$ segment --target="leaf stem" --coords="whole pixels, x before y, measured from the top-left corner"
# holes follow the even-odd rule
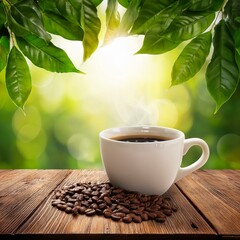
[[[228,0],[225,0],[222,5],[220,9],[217,13],[217,17],[216,15],[215,19],[213,23],[210,31],[214,30],[213,29],[216,25],[216,23],[218,19],[220,14],[221,14],[221,20],[223,17],[223,13],[226,3],[227,5]]]
[[[14,33],[13,33],[9,27],[7,27],[10,37],[10,41],[11,39],[10,44],[11,47],[16,46],[15,37]]]
[[[11,3],[9,0],[2,0],[3,2],[3,8],[7,18],[8,19],[9,12],[8,14],[8,12],[12,4]],[[9,31],[10,39],[10,44],[11,48],[16,45],[14,33],[11,30],[9,26],[9,23],[7,26],[8,33]]]

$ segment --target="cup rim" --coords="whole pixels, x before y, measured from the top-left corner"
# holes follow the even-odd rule
[[[110,142],[115,142],[123,144],[138,144],[136,145],[145,144],[157,144],[155,143],[161,144],[175,141],[180,139],[185,138],[185,136],[183,132],[177,129],[168,127],[160,126],[138,125],[140,126],[124,126],[108,128],[101,131],[99,134],[100,139],[103,139]],[[135,130],[137,134],[138,133],[141,133],[136,135],[141,135],[145,134],[150,133],[154,136],[154,130],[157,134],[157,132],[161,131],[161,134],[165,136],[170,134],[171,135],[175,135],[175,137],[168,137],[171,139],[166,139],[165,141],[155,142],[129,142],[119,141],[115,139],[113,139],[114,137],[128,135],[123,133],[125,132],[125,133],[129,132],[130,134],[135,132],[133,131]]]

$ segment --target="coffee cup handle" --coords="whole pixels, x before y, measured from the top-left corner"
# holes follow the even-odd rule
[[[190,165],[186,167],[182,168],[180,167],[177,174],[176,178],[174,182],[176,182],[181,179],[185,176],[202,167],[207,161],[209,157],[209,148],[207,144],[204,140],[197,138],[192,138],[184,140],[183,156],[184,155],[185,155],[192,146],[198,146],[202,149],[202,153],[199,159]]]

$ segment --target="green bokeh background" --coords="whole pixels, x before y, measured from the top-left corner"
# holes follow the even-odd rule
[[[82,53],[81,43],[67,41],[54,36],[55,44],[65,49],[76,66],[87,74],[63,74],[51,73],[34,66],[29,62],[31,68],[33,89],[25,107],[25,112],[17,108],[10,99],[7,93],[4,77],[5,71],[0,72],[0,169],[30,168],[38,169],[59,168],[69,168],[73,169],[88,168],[103,168],[101,161],[99,147],[99,132],[106,128],[119,126],[144,124],[149,125],[159,125],[177,128],[185,132],[186,138],[197,137],[204,139],[209,145],[211,153],[210,158],[203,168],[226,169],[240,169],[240,89],[237,90],[229,102],[214,115],[215,105],[207,90],[204,74],[205,67],[192,79],[182,85],[171,87],[171,69],[175,60],[183,47],[182,45],[169,53],[157,56],[143,55],[134,55],[141,45],[142,39],[134,37],[119,39],[108,46],[100,47],[90,60],[85,63],[81,63]],[[200,151],[197,147],[191,149],[185,157],[182,165],[185,166],[196,160],[200,156]]]

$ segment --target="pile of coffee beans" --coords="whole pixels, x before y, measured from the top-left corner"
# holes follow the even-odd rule
[[[154,220],[161,223],[165,222],[167,217],[172,215],[173,212],[177,211],[177,207],[171,203],[170,198],[157,195],[147,195],[125,190],[121,188],[113,187],[110,182],[96,184],[90,182],[88,183],[74,183],[64,187],[55,191],[52,201],[52,205],[60,210],[72,215],[83,214],[87,216],[101,215],[114,221],[121,221],[125,223],[132,223],[130,222],[140,223],[143,221]]]

